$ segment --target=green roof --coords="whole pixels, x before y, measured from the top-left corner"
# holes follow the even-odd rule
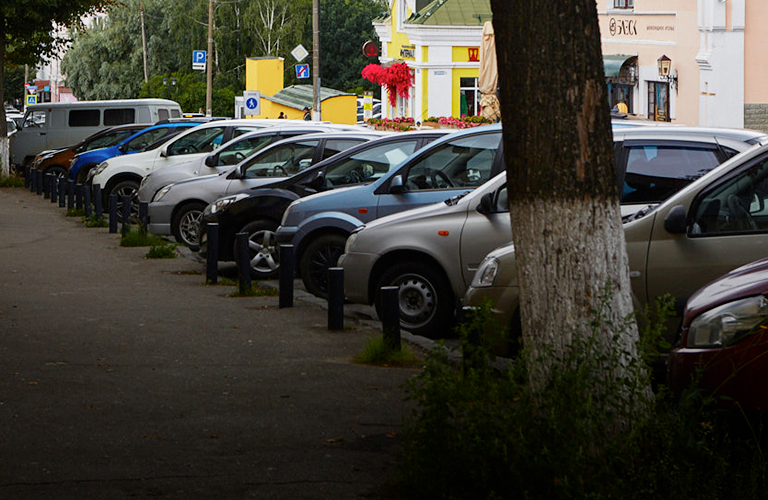
[[[272,96],[261,96],[266,100],[280,104],[289,107],[301,110],[305,107],[313,108],[313,85],[292,85],[281,90]],[[341,96],[355,96],[355,94],[342,92],[337,90],[325,87],[321,87],[320,92],[321,101],[331,98]]]
[[[412,14],[406,23],[415,24],[441,26],[482,26],[485,21],[492,20],[492,14],[490,4],[490,0],[434,0],[416,13]]]

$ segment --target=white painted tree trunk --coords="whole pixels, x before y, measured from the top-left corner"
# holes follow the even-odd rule
[[[4,178],[10,176],[10,158],[9,139],[6,135],[5,137],[0,137],[0,178]]]

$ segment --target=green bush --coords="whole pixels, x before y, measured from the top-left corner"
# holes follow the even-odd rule
[[[591,332],[575,336],[572,350],[556,364],[548,384],[534,392],[527,384],[526,351],[502,372],[494,368],[492,356],[483,348],[467,343],[468,332],[481,327],[489,312],[486,306],[460,332],[466,361],[462,370],[450,364],[446,350],[435,350],[428,358],[422,374],[406,384],[406,393],[416,406],[404,424],[404,441],[399,467],[398,486],[404,498],[485,499],[625,499],[672,498],[677,499],[764,498],[767,468],[758,433],[743,433],[741,429],[762,429],[757,423],[748,428],[743,417],[710,409],[710,400],[693,388],[676,401],[664,387],[651,399],[647,398],[648,370],[638,362],[625,378],[609,378],[621,356],[604,356],[597,347],[595,331],[604,317],[598,308]],[[654,328],[643,333],[652,338],[643,343],[644,358],[652,357]],[[611,326],[618,334],[625,325]]]

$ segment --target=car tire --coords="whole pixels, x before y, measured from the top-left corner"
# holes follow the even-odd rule
[[[453,336],[452,328],[455,322],[455,301],[450,284],[444,274],[433,265],[422,261],[407,261],[394,264],[382,274],[377,283],[375,295],[375,305],[378,316],[382,316],[380,289],[385,286],[399,286],[398,301],[400,309],[401,327],[411,333],[429,338],[440,338]]]
[[[111,194],[116,194],[117,198],[118,214],[121,214],[122,208],[122,200],[124,196],[129,196],[131,199],[131,217],[133,218],[138,217],[138,204],[136,200],[136,196],[139,188],[139,183],[133,180],[124,180],[114,185],[114,186],[105,197],[108,201]]]
[[[254,279],[271,279],[277,277],[280,271],[279,246],[274,235],[278,225],[272,221],[262,220],[247,223],[239,232],[243,232],[248,233],[249,247],[249,257],[251,268],[251,277]],[[237,247],[233,255],[237,256]]]
[[[44,173],[47,174],[52,174],[56,176],[56,178],[62,178],[66,179],[67,177],[67,170],[62,167],[58,165],[56,165],[47,169]]]
[[[343,253],[347,236],[339,234],[327,234],[319,237],[310,242],[300,257],[299,266],[301,277],[307,291],[316,296],[323,298],[327,298],[327,273],[329,268],[337,265],[338,259]]]
[[[201,202],[189,202],[180,207],[172,219],[171,230],[177,242],[185,245],[194,250],[199,249],[200,240],[199,235],[200,222],[206,205]]]

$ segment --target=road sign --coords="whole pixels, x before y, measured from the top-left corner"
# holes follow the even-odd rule
[[[303,47],[304,46],[300,44],[294,48],[291,52],[291,55],[298,61],[296,62],[300,62],[306,58],[309,54],[307,50]]]
[[[36,94],[28,94],[26,97],[26,105],[32,105],[37,103],[37,98]]]
[[[295,65],[296,77],[296,78],[301,79],[305,79],[310,77],[309,70],[309,64],[298,64],[300,65]]]
[[[192,69],[195,70],[199,70],[206,71],[206,66],[207,52],[203,50],[193,50],[193,54]]]
[[[245,115],[247,116],[251,115],[255,116],[261,114],[260,105],[260,91],[244,91],[243,95],[245,111]]]

